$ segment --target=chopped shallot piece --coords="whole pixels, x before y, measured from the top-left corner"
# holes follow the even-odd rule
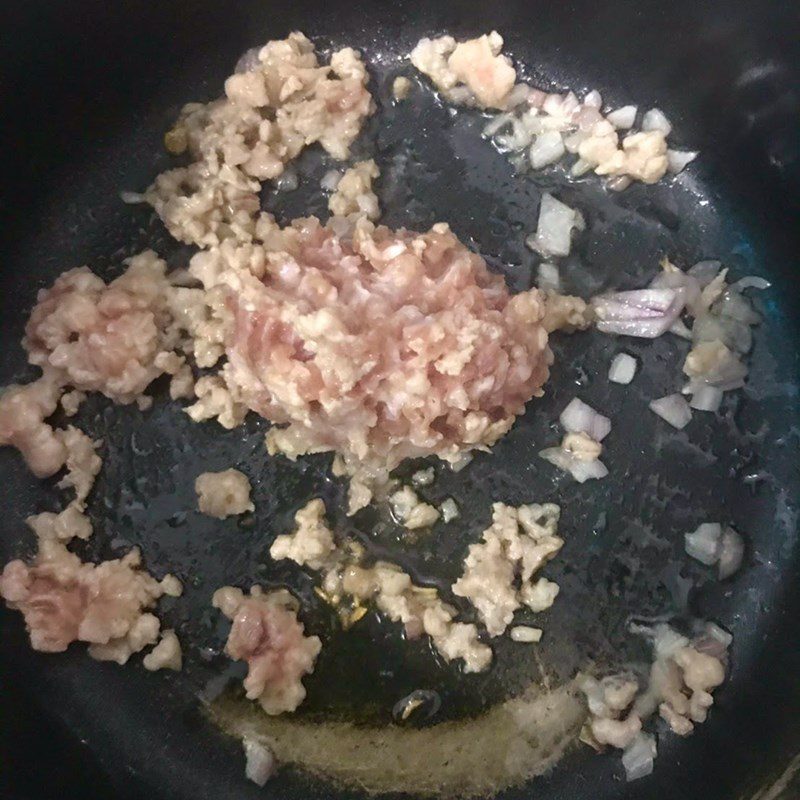
[[[674,427],[679,430],[684,428],[690,421],[692,417],[691,408],[681,394],[673,394],[665,397],[654,400],[649,403],[649,408],[655,413]]]
[[[652,773],[654,761],[657,751],[655,737],[651,734],[640,732],[623,752],[622,761],[626,774],[627,781],[633,781]]]
[[[642,131],[658,131],[664,134],[664,136],[668,136],[672,130],[672,126],[664,114],[660,109],[654,108],[645,113],[642,120]]]
[[[723,390],[712,386],[700,386],[693,394],[689,405],[693,409],[702,411],[715,412],[719,410],[723,397]]]
[[[613,111],[606,115],[606,120],[618,129],[629,129],[634,126],[638,110],[637,106],[631,105],[627,105]]]
[[[619,353],[613,359],[609,369],[608,379],[612,382],[625,385],[630,384],[634,377],[637,369],[637,363],[635,358],[625,353]]]
[[[242,741],[246,760],[245,773],[246,777],[257,785],[263,787],[275,771],[275,758],[270,748],[254,739],[246,737]]]
[[[722,533],[720,544],[720,551],[718,563],[718,576],[720,580],[724,580],[736,573],[742,564],[744,553],[744,541],[741,535],[728,525]]]
[[[540,290],[550,293],[559,293],[561,286],[559,270],[557,266],[547,262],[543,262],[538,266],[537,275],[537,285]]]
[[[559,417],[560,424],[570,433],[584,433],[597,442],[601,442],[611,430],[611,422],[609,418],[604,416],[576,397],[566,407]]]
[[[700,153],[696,151],[680,151],[669,149],[667,151],[668,171],[674,174],[682,172],[688,164],[695,160]]]
[[[585,460],[561,447],[545,448],[539,452],[539,456],[563,471],[570,473],[577,482],[583,483],[587,480],[605,478],[608,474],[608,470],[599,459]]]
[[[670,288],[626,291],[598,296],[592,299],[591,303],[597,318],[597,327],[601,332],[626,335],[643,338],[656,338],[669,330],[678,317],[684,305],[684,295]]]
[[[715,564],[719,558],[722,527],[719,523],[702,523],[694,532],[685,534],[685,551],[691,557],[708,566]]]
[[[581,214],[560,201],[548,193],[543,193],[541,201],[537,229],[535,233],[526,240],[526,244],[532,249],[546,257],[553,256],[567,256],[570,252],[572,234],[573,230],[583,230],[586,225]]]

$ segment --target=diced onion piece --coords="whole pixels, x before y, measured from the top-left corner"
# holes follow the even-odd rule
[[[539,169],[543,167],[557,162],[563,157],[566,151],[563,139],[560,133],[556,131],[550,131],[537,136],[530,148],[529,155],[531,166],[535,169]]]
[[[575,455],[559,447],[545,449],[539,452],[539,456],[563,471],[570,473],[575,480],[581,483],[591,479],[600,479],[608,475],[608,471],[604,464],[598,459],[590,461],[582,460]]]
[[[696,410],[710,412],[718,412],[723,398],[723,391],[717,387],[709,386],[701,386],[694,393],[690,402],[690,407]]]
[[[279,192],[290,192],[296,190],[299,185],[299,179],[296,170],[292,167],[287,167],[274,181],[275,189]]]
[[[694,532],[685,534],[685,551],[692,558],[708,566],[715,564],[719,559],[722,531],[721,523],[702,523]]]
[[[143,194],[126,190],[119,192],[119,196],[123,203],[128,204],[140,204],[146,202],[145,197]]]
[[[668,149],[667,153],[668,171],[674,174],[682,172],[689,163],[696,159],[699,154],[697,151],[681,151]]]
[[[620,175],[610,178],[607,182],[607,188],[612,191],[619,192],[623,191],[631,185],[632,179],[626,175]]]
[[[584,106],[598,109],[602,107],[602,96],[598,90],[592,90],[586,94],[583,102]]]
[[[259,57],[262,47],[255,47],[249,49],[239,58],[234,69],[235,73],[243,73],[255,70],[261,65]]]
[[[661,110],[657,108],[652,108],[643,115],[641,127],[643,131],[660,131],[667,137],[673,128],[667,118]]]
[[[704,260],[697,263],[687,270],[687,274],[693,276],[698,282],[703,289],[713,281],[722,267],[721,262],[716,260]]]
[[[754,325],[760,322],[760,317],[758,313],[754,311],[751,304],[748,299],[737,290],[730,287],[724,291],[719,299],[715,304],[713,310],[722,317],[734,319],[747,325]]]
[[[704,626],[704,630],[692,640],[691,645],[696,651],[715,658],[723,663],[727,662],[728,650],[733,640],[733,636],[713,622],[706,622]]]
[[[247,778],[259,786],[264,786],[275,771],[275,760],[274,755],[268,747],[253,739],[245,737],[243,743],[246,761],[245,773]]]
[[[718,576],[721,581],[733,575],[740,567],[742,563],[744,554],[744,541],[741,535],[731,527],[727,526],[722,533],[720,541],[720,549],[718,563]]]
[[[506,108],[515,108],[529,100],[532,90],[530,87],[523,83],[517,83],[506,97],[505,104]]]
[[[516,642],[533,643],[541,641],[543,631],[541,629],[529,626],[516,626],[510,629],[510,636],[512,640]]]
[[[633,740],[623,752],[622,763],[625,769],[627,781],[632,781],[646,776],[652,773],[657,750],[655,738],[651,733],[639,732]]]
[[[760,290],[765,290],[771,287],[771,282],[764,278],[759,276],[745,276],[734,283],[733,288],[740,291],[749,288],[754,288]]]
[[[607,114],[605,119],[614,126],[614,128],[623,130],[632,128],[635,123],[636,117],[638,110],[637,106],[631,105],[626,105]]]
[[[745,353],[750,350],[752,343],[752,335],[749,325],[728,317],[722,317],[714,313],[706,312],[697,317],[692,332],[692,340],[694,344],[719,340],[728,348],[738,353]]]
[[[676,393],[671,395],[654,400],[649,403],[649,408],[660,417],[677,429],[682,429],[691,421],[692,415],[691,409],[689,405],[682,395]]]
[[[709,621],[705,623],[705,634],[718,642],[726,650],[729,648],[733,641],[733,635],[713,622]]]
[[[589,162],[579,158],[580,159],[576,160],[571,169],[571,174],[575,177],[579,177],[585,174],[591,170],[593,166]]]
[[[487,137],[492,137],[504,127],[512,123],[515,119],[514,115],[510,113],[504,113],[496,116],[483,128],[483,135]]]
[[[669,330],[669,332],[687,340],[692,340],[692,332],[679,317],[672,325]]]
[[[710,342],[702,342],[696,345],[687,355],[684,366],[684,372],[692,378],[689,393],[694,393],[699,386],[705,384],[727,391],[743,386],[748,371],[746,366],[735,352],[731,351],[723,342],[718,340]]]
[[[596,442],[602,441],[611,429],[611,420],[606,417],[576,397],[565,407],[559,418],[560,423],[569,433],[584,433]]]
[[[336,190],[343,174],[335,170],[327,171],[320,182],[320,185],[323,190],[332,192]]]
[[[670,658],[680,649],[689,645],[689,640],[684,636],[680,634],[668,625],[663,623],[657,625],[651,630],[653,638],[653,642],[656,658]]]
[[[541,200],[537,229],[534,236],[530,237],[525,241],[527,245],[544,256],[567,256],[571,248],[572,229],[582,230],[586,225],[580,213],[561,202],[548,193],[544,193]]]
[[[625,353],[619,353],[614,358],[611,363],[609,370],[608,377],[611,382],[625,385],[630,384],[634,377],[637,369],[637,363],[635,358]]]
[[[559,268],[555,265],[547,262],[543,262],[538,266],[537,275],[537,285],[540,290],[553,293],[559,293],[561,288]]]
[[[684,299],[682,294],[668,288],[618,292],[592,298],[591,303],[597,317],[597,328],[602,332],[626,335],[643,338],[655,338],[668,331],[678,317],[683,307]]]
[[[442,519],[445,524],[448,523],[459,516],[459,510],[454,498],[447,498],[440,506],[440,511]]]

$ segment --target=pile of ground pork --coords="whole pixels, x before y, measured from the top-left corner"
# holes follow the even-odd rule
[[[270,251],[257,245],[225,246],[196,255],[189,269],[212,293],[221,291],[232,320],[226,347],[228,362],[219,375],[232,400],[221,406],[222,395],[192,410],[197,420],[231,410],[232,421],[242,418],[233,403],[253,410],[281,426],[269,432],[269,450],[293,457],[306,453],[333,450],[342,456],[347,471],[362,478],[385,475],[407,457],[434,455],[452,461],[471,448],[490,446],[507,431],[530,397],[540,394],[552,359],[543,325],[544,302],[536,289],[510,297],[502,278],[490,273],[483,259],[465,248],[443,223],[424,234],[389,230],[360,219],[347,239],[312,218],[298,221],[280,233],[282,248]],[[352,511],[370,498],[352,503]]]

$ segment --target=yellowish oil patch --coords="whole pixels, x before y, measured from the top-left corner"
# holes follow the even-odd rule
[[[211,714],[224,730],[239,737],[249,736],[270,746],[280,763],[292,763],[319,777],[374,792],[402,791],[413,794],[460,798],[490,793],[539,775],[555,764],[575,739],[585,718],[585,708],[579,697],[574,682],[552,691],[533,685],[522,694],[491,709],[480,716],[418,729],[394,725],[382,728],[361,726],[345,722],[313,722],[289,716],[269,717],[245,699],[222,697],[211,706]]]

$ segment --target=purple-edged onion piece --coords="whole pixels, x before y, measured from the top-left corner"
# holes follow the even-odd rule
[[[591,303],[597,318],[597,327],[600,331],[643,338],[656,338],[669,330],[680,314],[685,302],[684,293],[668,288],[626,291],[598,296],[592,299]]]

